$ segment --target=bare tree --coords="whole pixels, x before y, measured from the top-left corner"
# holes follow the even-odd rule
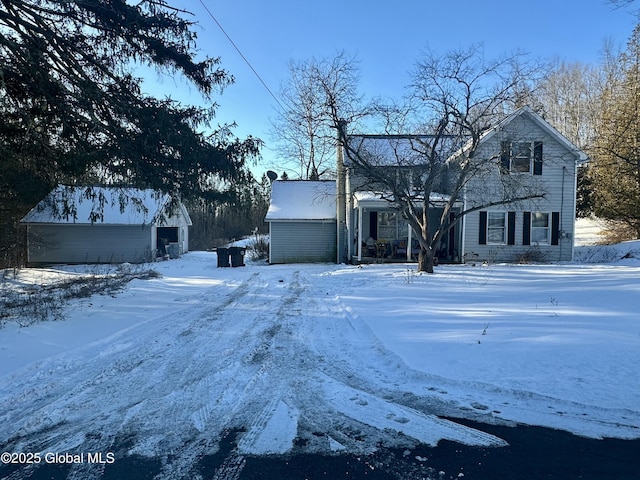
[[[428,50],[414,71],[409,106],[403,109],[381,107],[387,132],[398,134],[389,138],[384,154],[371,149],[366,137],[350,135],[348,122],[342,121],[340,99],[333,89],[333,85],[320,79],[338,136],[343,145],[347,164],[354,172],[367,180],[361,187],[370,189],[373,185],[381,197],[389,201],[409,224],[419,241],[418,270],[432,273],[437,249],[447,232],[470,212],[542,197],[540,188],[524,180],[525,176],[499,175],[501,151],[478,154],[482,137],[511,109],[518,98],[520,87],[531,80],[536,70],[520,63],[521,53],[489,61],[485,61],[482,46],[475,45],[468,49],[452,51],[441,56]],[[474,192],[474,201],[461,205],[470,183],[483,186],[484,192]],[[437,207],[441,215],[438,224],[430,224],[430,212]]]
[[[608,0],[608,2],[616,8],[623,8],[632,4],[636,1],[634,0]]]
[[[586,149],[594,142],[596,126],[600,108],[600,97],[605,80],[603,70],[598,66],[583,64],[578,62],[568,63],[561,61],[553,65],[534,93],[535,101],[539,106],[539,110],[542,116],[574,144],[581,148]]]
[[[359,78],[357,59],[342,52],[333,57],[300,61],[291,61],[289,65],[290,77],[279,91],[285,107],[272,123],[272,135],[277,144],[277,151],[285,163],[290,163],[295,169],[296,175],[303,179],[314,180],[335,174],[335,160],[336,136],[332,128],[331,117],[328,113],[323,84],[318,83],[321,78],[323,83],[330,87],[341,107],[340,117],[352,118],[362,114],[361,98],[357,93],[357,86]],[[350,111],[343,110],[348,106]]]

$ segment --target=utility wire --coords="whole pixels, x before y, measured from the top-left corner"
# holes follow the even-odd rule
[[[210,10],[205,4],[203,0],[199,0],[201,4],[206,11],[229,41],[260,82],[267,91],[276,102],[284,113],[286,110],[282,104],[279,100],[274,94],[246,57],[244,55]]]

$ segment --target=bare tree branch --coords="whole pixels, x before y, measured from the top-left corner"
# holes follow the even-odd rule
[[[414,231],[420,243],[419,270],[433,272],[434,258],[442,238],[466,215],[480,209],[542,198],[544,194],[537,185],[529,184],[523,176],[497,175],[502,183],[492,185],[485,195],[475,195],[476,202],[462,209],[465,190],[473,179],[476,186],[483,175],[496,177],[499,167],[499,151],[487,157],[476,156],[482,137],[518,103],[520,86],[530,81],[539,70],[521,62],[523,55],[519,53],[489,61],[485,60],[481,45],[475,45],[470,48],[439,55],[428,49],[414,70],[409,107],[379,106],[374,110],[382,116],[386,131],[397,134],[380,139],[385,145],[383,152],[376,152],[370,137],[354,135],[347,131],[349,123],[340,116],[342,106],[331,82],[322,82],[333,123],[344,146],[345,155],[354,177],[363,178],[360,187],[374,190],[382,198],[391,202]],[[431,225],[429,212],[436,208],[441,209],[439,224]]]

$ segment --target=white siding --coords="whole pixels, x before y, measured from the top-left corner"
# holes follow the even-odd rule
[[[336,262],[337,233],[335,219],[325,221],[310,221],[306,222],[284,221],[270,221],[270,263],[291,263]]]
[[[29,262],[38,264],[61,263],[118,263],[122,262],[139,263],[152,260],[152,228],[148,226],[78,225],[30,225],[29,230]]]
[[[465,254],[477,253],[480,260],[503,262],[516,262],[523,259],[537,259],[545,261],[568,261],[572,259],[574,231],[576,155],[571,152],[554,137],[548,134],[534,122],[523,116],[487,141],[477,153],[476,158],[486,158],[495,157],[500,150],[500,141],[509,138],[519,141],[543,141],[543,166],[542,175],[522,174],[506,174],[518,175],[521,180],[538,184],[540,191],[545,193],[545,198],[529,200],[515,204],[483,209],[489,211],[516,211],[515,236],[515,245],[483,245],[479,243],[480,216],[479,212],[473,212],[465,217]],[[560,230],[566,233],[559,240],[558,245],[523,245],[523,226],[524,214],[524,212],[560,212]],[[469,184],[467,188],[467,207],[477,204],[482,204],[487,190],[494,196],[502,184],[500,172],[497,165],[481,177]],[[492,187],[496,187],[492,193]]]

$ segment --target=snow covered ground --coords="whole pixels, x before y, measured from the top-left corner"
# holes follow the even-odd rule
[[[640,438],[640,243],[631,242],[613,247],[580,247],[577,256],[582,262],[558,265],[439,266],[434,275],[415,275],[413,265],[271,265],[250,262],[243,268],[216,268],[215,253],[192,252],[179,259],[153,264],[161,278],[132,281],[125,290],[113,296],[97,295],[68,303],[64,320],[38,323],[23,329],[11,322],[0,330],[0,448],[14,452],[116,452],[116,456],[135,454],[162,459],[164,477],[185,475],[202,456],[217,452],[219,439],[230,429],[241,429],[237,449],[225,464],[228,471],[241,469],[243,455],[290,452],[372,452],[378,445],[403,446],[449,439],[471,445],[504,446],[505,441],[448,419],[457,418],[547,426],[590,437]],[[22,282],[34,275],[42,282],[83,271],[82,266],[21,272]],[[96,465],[75,464],[69,478],[92,478]]]

